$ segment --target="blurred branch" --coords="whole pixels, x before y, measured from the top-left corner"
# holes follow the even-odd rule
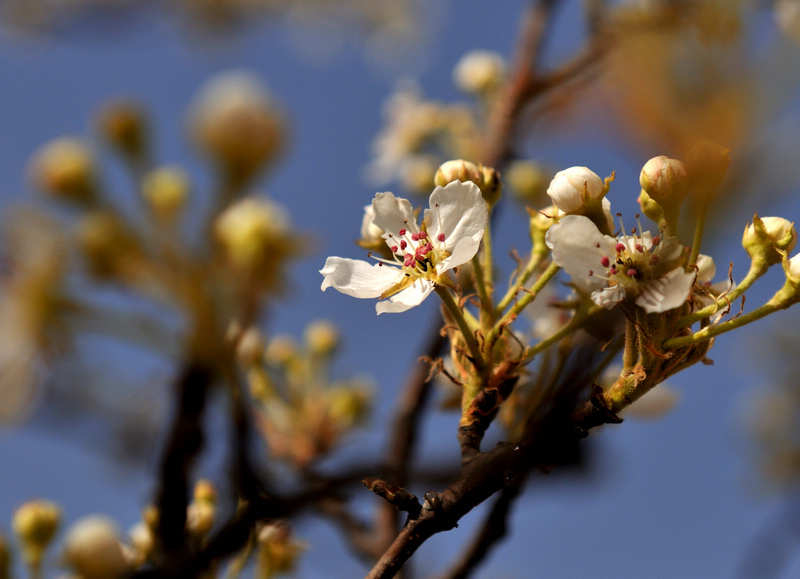
[[[210,368],[198,362],[194,362],[187,365],[176,386],[177,404],[171,433],[161,461],[159,488],[157,492],[156,503],[159,513],[158,530],[165,553],[165,563],[178,556],[184,550],[185,540],[186,513],[189,495],[188,475],[195,458],[202,447],[203,439],[202,417],[205,407],[207,395],[214,373]]]

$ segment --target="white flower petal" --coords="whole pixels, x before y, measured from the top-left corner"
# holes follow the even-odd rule
[[[459,266],[471,260],[475,255],[479,248],[482,235],[476,234],[477,239],[473,238],[462,238],[453,249],[450,256],[437,265],[437,273],[441,274],[449,270]]]
[[[429,236],[436,239],[440,234],[444,234],[445,249],[451,254],[460,240],[464,238],[481,239],[484,231],[488,224],[488,210],[479,188],[472,182],[453,181],[444,187],[436,187],[430,197],[430,209],[425,210],[425,219]]]
[[[611,309],[624,299],[626,295],[624,289],[619,286],[610,286],[600,290],[596,290],[591,294],[591,298],[597,305],[601,305],[607,309]]]
[[[644,287],[642,293],[636,298],[636,304],[641,307],[648,313],[661,313],[681,306],[687,298],[695,277],[695,272],[686,272],[679,267],[664,275],[651,281]]]
[[[426,280],[418,280],[407,288],[385,300],[379,301],[376,305],[376,311],[379,316],[382,313],[400,313],[416,306],[426,299],[433,289],[434,284]]]
[[[698,268],[697,275],[697,283],[703,283],[712,281],[716,274],[716,267],[712,257],[701,254],[698,257],[696,264]]]
[[[358,298],[376,298],[381,296],[383,292],[400,282],[403,278],[402,270],[389,266],[383,266],[379,263],[373,264],[364,261],[335,257],[327,257],[325,265],[319,272],[325,277],[320,288],[325,291],[329,286],[342,293]]]
[[[385,235],[391,234],[398,235],[401,229],[405,229],[413,233],[419,231],[413,209],[412,205],[408,200],[396,197],[390,192],[384,192],[375,194],[372,204],[374,213],[373,225],[385,232]]]
[[[606,285],[607,281],[594,275],[595,272],[605,272],[600,260],[605,256],[615,256],[614,249],[615,240],[600,233],[595,224],[587,217],[576,215],[567,215],[551,226],[546,235],[546,244],[552,251],[554,262],[565,270],[579,289],[589,293]]]

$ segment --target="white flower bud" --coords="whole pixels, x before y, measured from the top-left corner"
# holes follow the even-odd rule
[[[685,166],[682,162],[662,155],[650,159],[644,166],[640,174],[640,185],[653,200],[660,203],[667,201],[681,203],[687,191],[687,174]]]
[[[597,174],[585,167],[572,167],[556,173],[548,188],[547,193],[558,208],[566,213],[575,213],[586,207],[587,200],[600,198],[603,194],[604,182]]]
[[[751,258],[763,260],[766,265],[772,265],[781,262],[782,257],[780,252],[787,253],[792,251],[797,241],[797,232],[792,222],[780,217],[771,217],[759,218],[756,214],[752,223],[747,228],[743,236],[742,245]]]
[[[118,538],[118,531],[114,522],[102,515],[93,515],[84,518],[75,523],[68,531],[64,543],[64,561],[84,579],[114,579],[122,576],[130,570]]]
[[[454,181],[466,182],[470,181],[480,186],[482,179],[482,174],[480,168],[472,162],[459,159],[460,160],[450,160],[441,165],[436,172],[434,179],[434,185],[442,187]]]
[[[490,91],[498,87],[505,77],[506,69],[503,57],[497,53],[480,50],[474,50],[463,55],[456,65],[453,74],[455,83],[458,88],[467,93],[478,94]]]
[[[788,265],[786,269],[787,276],[793,280],[800,282],[800,253],[788,260]]]
[[[258,77],[244,71],[234,71],[212,78],[201,90],[191,110],[190,117],[190,130],[200,148],[223,168],[229,176],[239,179],[247,179],[262,169],[274,159],[284,144],[284,122],[270,94]]]

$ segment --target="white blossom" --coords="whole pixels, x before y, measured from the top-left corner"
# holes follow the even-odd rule
[[[586,167],[571,167],[556,173],[548,188],[547,193],[557,207],[566,213],[579,212],[585,205],[584,190],[592,200],[603,196],[604,182],[598,175]]]
[[[568,273],[579,290],[590,294],[593,302],[610,309],[627,298],[649,313],[663,312],[681,306],[688,296],[696,275],[694,271],[686,272],[684,266],[686,256],[683,245],[673,237],[653,236],[648,232],[627,235],[623,232],[618,238],[603,235],[590,219],[578,215],[567,215],[549,229],[546,238],[546,243],[553,253],[553,260]]]
[[[321,290],[331,287],[342,293],[359,298],[378,298],[382,300],[375,305],[377,313],[405,311],[421,303],[434,288],[440,277],[448,271],[470,260],[477,252],[488,221],[488,210],[478,187],[471,182],[463,183],[456,181],[444,187],[437,187],[430,196],[430,208],[425,211],[422,227],[418,226],[411,203],[388,192],[376,194],[372,205],[374,213],[373,224],[384,232],[382,236],[393,254],[393,260],[376,259],[376,263],[330,256],[320,272],[324,277]]]

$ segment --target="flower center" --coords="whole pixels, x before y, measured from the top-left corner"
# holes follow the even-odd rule
[[[639,286],[645,284],[653,276],[652,271],[659,258],[656,252],[661,240],[660,235],[650,238],[648,232],[645,237],[638,235],[635,228],[630,235],[624,233],[624,226],[620,217],[621,229],[622,233],[614,247],[614,255],[605,255],[600,259],[600,264],[606,271],[605,276],[600,276],[608,281],[610,286],[618,285],[624,288],[627,293],[639,294]]]
[[[388,265],[400,268],[406,277],[412,282],[420,278],[437,278],[436,266],[450,255],[444,248],[445,236],[442,232],[432,239],[425,230],[412,232],[405,228],[399,230],[397,235],[390,233],[386,238],[393,256],[393,260],[386,260],[377,258],[381,265]]]

